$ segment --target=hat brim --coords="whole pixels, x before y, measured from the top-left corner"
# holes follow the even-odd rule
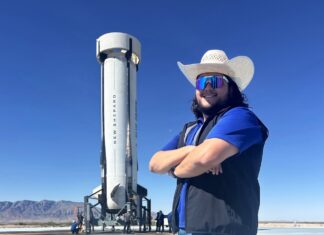
[[[192,85],[195,86],[197,76],[201,74],[206,73],[212,72],[219,73],[229,76],[238,86],[241,91],[245,89],[251,81],[253,77],[254,71],[254,65],[252,61],[249,57],[245,56],[238,56],[230,60],[229,60],[222,64],[212,63],[201,64],[201,63],[197,64],[193,64],[185,65],[180,62],[177,62],[179,68]]]

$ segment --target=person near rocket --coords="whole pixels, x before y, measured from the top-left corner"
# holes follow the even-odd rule
[[[74,220],[73,219],[71,226],[71,228],[70,229],[72,234],[78,234],[79,230],[78,227],[78,223]]]
[[[131,213],[132,212],[128,211],[124,214],[124,224],[123,233],[130,233],[131,231],[130,227],[131,223]]]

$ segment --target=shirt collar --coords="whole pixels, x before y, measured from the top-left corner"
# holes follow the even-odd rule
[[[204,122],[203,117],[199,117],[197,120],[198,125],[199,124],[203,124]]]

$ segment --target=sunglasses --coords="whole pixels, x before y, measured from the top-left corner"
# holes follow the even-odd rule
[[[221,88],[223,85],[223,80],[225,80],[228,84],[228,79],[223,75],[218,75],[214,74],[216,75],[201,75],[197,77],[196,84],[196,89],[200,90],[204,90],[209,82],[209,83],[213,89],[217,88]]]

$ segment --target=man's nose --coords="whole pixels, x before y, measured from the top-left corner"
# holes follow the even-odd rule
[[[211,82],[212,81],[207,81],[205,86],[204,90],[212,90],[213,88]]]

